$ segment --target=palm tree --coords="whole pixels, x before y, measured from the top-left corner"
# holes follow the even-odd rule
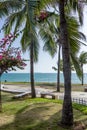
[[[65,92],[63,106],[62,117],[61,122],[63,125],[67,125],[69,126],[70,124],[70,127],[73,123],[73,111],[72,107],[71,92],[71,76],[70,61],[70,48],[69,41],[70,43],[69,38],[69,36],[67,26],[66,18],[65,13],[65,9],[64,11],[65,7],[65,4],[67,4],[69,2],[73,3],[73,1],[70,1],[66,0],[68,1],[63,0],[59,0],[59,4],[60,20],[60,40],[62,45],[63,61],[63,65],[64,81]],[[73,59],[73,54],[72,57]],[[75,0],[74,2],[76,2]],[[67,3],[65,3],[66,1]]]
[[[62,46],[63,62],[63,68],[64,78],[64,82],[65,92],[63,105],[62,116],[61,123],[65,125],[69,125],[68,126],[73,124],[73,111],[72,107],[71,92],[71,74],[70,59],[70,53],[72,58],[74,62],[74,63],[78,63],[79,62],[75,60],[75,55],[73,55],[75,51],[71,51],[70,46],[69,42],[70,43],[69,35],[68,31],[69,33],[67,26],[68,24],[66,20],[65,9],[65,5],[69,4],[68,3],[72,5],[74,1],[75,3],[76,1],[69,0],[71,1],[69,1],[65,0],[67,1],[63,0],[58,0],[60,1],[56,1],[56,7],[57,5],[59,6],[60,22],[60,42]],[[54,5],[55,1],[53,2],[50,0],[45,0],[43,1],[45,5],[45,1],[46,3],[46,8],[47,6],[47,2]],[[78,44],[77,44],[76,48],[74,45],[75,45],[74,38],[72,39],[73,43],[72,41],[74,47],[76,51],[76,49],[79,49],[77,48]],[[81,77],[81,73],[78,73],[81,71],[77,71],[77,72]],[[77,68],[77,65],[75,65],[75,68]]]
[[[69,50],[70,46],[68,36],[67,22],[66,21],[64,8],[65,2],[65,0],[59,0],[59,4],[60,20],[60,41],[62,46],[63,62],[63,66],[64,80],[64,84],[65,90],[64,94],[65,92],[64,97],[63,108],[62,115],[61,124],[65,125],[69,125],[68,126],[73,124],[73,111],[72,107],[71,92],[71,75],[70,60],[70,48]]]
[[[44,50],[50,52],[48,53],[52,56],[56,55],[54,54],[57,53],[57,49],[59,46],[58,53],[58,62],[57,66],[58,66],[56,70],[57,70],[57,91],[60,91],[60,78],[59,74],[60,68],[60,51],[61,45],[59,41],[60,41],[59,38],[60,31],[58,30],[60,30],[59,27],[59,19],[58,17],[60,16],[53,14],[49,19],[48,16],[45,20],[45,22],[42,21],[42,24],[40,21],[40,27],[39,25],[40,31],[41,32],[39,32],[43,41],[44,41]],[[73,17],[67,16],[68,30],[69,34],[70,48],[70,56],[71,58],[77,73],[77,74],[80,79],[82,75],[81,74],[81,69],[77,60],[76,61],[76,56],[79,50],[81,44],[85,44],[80,40],[83,39],[85,40],[85,38],[84,34],[78,31],[79,27],[77,20]],[[78,64],[78,68],[77,66]]]
[[[34,68],[33,64],[34,60],[36,63],[38,60],[39,44],[37,38],[36,30],[35,25],[35,12],[38,5],[38,4],[37,0],[34,1],[30,0],[21,0],[20,5],[21,3],[21,8],[16,10],[12,11],[9,16],[6,20],[5,26],[4,27],[5,33],[9,33],[12,29],[13,25],[14,27],[14,33],[18,32],[18,30],[22,30],[21,33],[22,31],[21,43],[23,51],[26,51],[28,48],[30,51],[30,76],[31,86],[32,98],[36,97],[35,89],[34,84]],[[19,2],[19,0],[15,1],[18,2]]]
[[[71,93],[71,77],[70,62],[70,51],[69,42],[68,35],[67,24],[66,20],[64,6],[65,8],[65,0],[58,0],[57,2],[59,6],[60,18],[60,40],[62,47],[63,58],[63,62],[64,70],[63,68],[64,74],[64,82],[65,90],[64,101],[63,105],[62,118],[61,123],[65,125],[72,125],[73,123],[73,113],[72,108]],[[53,3],[57,0],[54,1],[50,0],[44,0],[42,1],[41,1],[43,6],[46,6],[47,8],[47,4],[52,3],[50,4],[55,4]],[[71,3],[73,1],[71,0],[70,0]],[[68,1],[66,1],[67,3]]]
[[[57,18],[51,15],[50,17],[51,17],[51,18],[48,18],[47,18],[46,22],[42,22],[42,24],[40,21],[40,24],[39,29],[40,29],[39,33],[41,37],[44,42],[43,50],[48,52],[53,58],[54,56],[57,52],[58,49],[58,68],[59,68],[60,64],[60,52],[61,44],[59,42],[59,34],[58,36],[59,32],[59,27],[56,27],[55,22],[56,21],[55,18]],[[58,69],[57,70],[57,90],[59,93],[60,89],[59,84],[60,80],[59,71],[61,69]],[[52,23],[50,19],[52,18],[53,21]],[[55,15],[54,13],[53,15]]]
[[[81,78],[82,82],[82,86],[84,83],[84,78],[83,65],[86,64],[87,64],[87,52],[81,52],[81,53],[78,58],[78,60],[82,70],[82,80]]]
[[[57,5],[59,6],[60,22],[60,42],[62,46],[63,61],[63,65],[64,81],[64,85],[65,89],[64,94],[65,92],[63,106],[62,115],[61,124],[65,125],[66,126],[71,126],[73,123],[73,111],[72,107],[71,92],[71,75],[70,60],[70,55],[71,49],[70,51],[69,37],[67,25],[68,25],[66,20],[65,9],[65,4],[66,6],[69,2],[69,6],[68,7],[70,6],[71,8],[70,3],[72,6],[74,2],[76,3],[79,1],[68,0],[64,1],[66,0],[60,0],[56,1],[56,7]],[[53,4],[54,7],[55,1],[52,2],[52,0],[44,0],[43,3],[44,1],[44,6],[46,1],[46,8],[47,6],[47,2],[51,4]],[[73,58],[75,63],[76,61],[74,56],[72,52],[72,60]],[[77,67],[76,64],[75,67]],[[75,45],[74,43],[73,46]]]

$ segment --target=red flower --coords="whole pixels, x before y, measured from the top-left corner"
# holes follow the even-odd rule
[[[48,16],[47,12],[41,12],[40,15],[39,19],[42,20],[43,20]]]

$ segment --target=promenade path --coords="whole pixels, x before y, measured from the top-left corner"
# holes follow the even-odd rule
[[[25,85],[24,86],[22,85],[1,85],[1,90],[7,92],[16,93],[20,93],[21,94],[22,93],[31,92],[31,88]],[[39,95],[38,97],[40,97],[40,92],[41,93],[53,93],[53,94],[58,96],[58,99],[62,99],[62,101],[64,97],[64,93],[55,92],[54,89],[41,88],[41,87],[36,86],[35,90],[36,88],[36,94]],[[87,103],[87,92],[80,92],[72,91],[71,96],[72,94],[72,99],[76,99],[85,100]],[[77,103],[79,102],[78,100]]]

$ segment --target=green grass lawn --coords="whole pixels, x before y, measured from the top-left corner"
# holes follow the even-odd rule
[[[58,123],[60,121],[61,117],[62,102],[58,100],[46,99],[38,98],[34,99],[26,98],[27,99],[13,100],[12,97],[14,95],[6,93],[2,93],[3,108],[3,112],[1,113],[0,114],[0,130],[68,130],[59,126]],[[87,125],[87,107],[81,105],[73,104],[74,110],[74,119],[75,121],[79,121]],[[69,130],[72,130],[72,128],[69,128]]]

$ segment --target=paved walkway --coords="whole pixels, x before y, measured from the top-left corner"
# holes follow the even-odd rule
[[[22,93],[31,92],[31,89],[28,87],[21,87],[21,85],[1,85],[1,90],[3,91],[15,93]],[[54,95],[58,95],[58,99],[62,99],[62,101],[64,97],[64,93],[53,92],[55,91],[51,89],[49,89],[38,87],[34,88],[36,89],[36,94],[39,95],[41,95],[39,94],[43,92],[44,94],[44,92],[47,93],[53,93]],[[76,92],[74,91],[70,94],[72,94],[72,100],[73,98],[78,99],[82,99],[83,101],[83,98],[86,102],[87,100],[87,92]]]
[[[87,92],[80,92],[72,91],[71,96],[72,94],[72,98],[82,98],[87,100]],[[60,93],[60,98],[62,99],[64,97],[64,93]]]
[[[21,93],[31,91],[31,88],[29,87],[21,87],[21,85],[17,86],[19,85],[1,85],[1,90],[7,92],[17,93]],[[48,93],[55,91],[53,90],[48,89],[37,87],[35,89],[37,94],[40,94],[42,92],[50,92]]]

